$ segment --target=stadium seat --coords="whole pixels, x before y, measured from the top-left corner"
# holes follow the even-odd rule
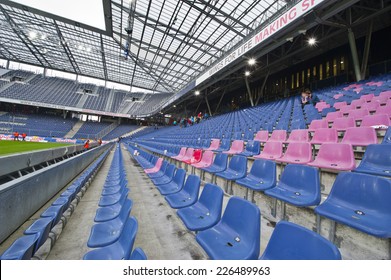
[[[86,253],[83,258],[85,260],[129,260],[132,250],[138,229],[138,224],[136,218],[132,217],[129,217],[126,222],[123,229],[120,234],[119,239],[115,242],[107,246],[96,249]]]
[[[362,100],[367,103],[371,101],[373,99],[374,95],[373,93],[371,94],[366,94],[361,96],[360,99],[361,100]]]
[[[298,129],[296,130],[292,130],[290,134],[289,135],[288,139],[286,142],[286,143],[299,142],[309,142],[309,134],[307,129]]]
[[[250,157],[256,155],[258,155],[260,152],[260,142],[255,140],[249,140],[246,145],[246,146],[245,150],[241,153],[238,155],[244,155],[242,156]]]
[[[196,239],[208,255],[210,259],[217,260],[221,260],[225,259],[230,260],[236,260],[257,259],[259,255],[260,245],[260,211],[258,207],[251,203],[239,197],[231,197],[228,202],[227,206],[220,222],[213,227],[200,232],[197,234]]]
[[[30,260],[33,256],[36,250],[35,251],[37,243],[37,242],[40,236],[39,234],[33,234],[29,235],[24,235],[15,240],[10,247],[7,248],[3,253],[0,258],[2,260]]]
[[[269,137],[269,132],[265,130],[262,130],[257,132],[254,138],[254,140],[258,141],[262,143],[267,142]]]
[[[334,122],[335,119],[343,117],[343,116],[342,112],[338,111],[336,112],[330,112],[327,114],[325,119],[330,123],[330,122]]]
[[[276,183],[276,163],[273,161],[262,159],[258,159],[254,161],[250,171],[248,175],[244,178],[236,180],[236,183],[243,186],[255,191],[263,191],[270,188],[274,187]]]
[[[192,158],[191,158],[187,160],[181,160],[187,164],[192,164],[200,162],[202,155],[202,150],[200,149],[195,149],[193,152]]]
[[[349,117],[353,118],[355,121],[360,120],[362,120],[364,116],[370,115],[369,114],[369,113],[368,109],[357,109],[355,110],[349,111],[348,116]]]
[[[345,106],[347,105],[346,101],[342,101],[344,102],[338,102],[334,103],[333,107],[337,110],[340,110],[340,108]]]
[[[220,153],[215,156],[212,166],[206,167],[201,169],[207,172],[214,173],[224,171],[227,167],[228,159],[228,155],[226,154]]]
[[[125,200],[125,202],[118,217],[112,220],[106,221],[107,222],[98,223],[92,226],[90,235],[87,244],[87,246],[91,248],[102,247],[112,244],[118,240],[131,211],[131,204],[130,200]]]
[[[139,248],[135,248],[132,253],[129,259],[130,260],[147,260],[147,256],[146,255],[142,249],[138,247]]]
[[[382,96],[389,98],[387,99],[391,99],[391,90],[389,90],[381,92],[379,96],[384,97]]]
[[[146,169],[144,169],[144,172],[148,174],[151,173],[155,173],[159,171],[163,162],[163,158],[158,158],[158,159],[154,167]]]
[[[52,206],[54,205],[52,205],[47,208],[40,216],[40,217],[45,218],[53,218],[52,224],[51,227],[52,228],[60,221],[63,213],[66,209],[64,208],[65,206],[65,204],[61,205]]]
[[[352,147],[350,144],[338,143],[326,143],[321,145],[318,154],[313,162],[308,163],[308,165],[317,167],[322,168],[342,171],[353,170],[356,165]]]
[[[372,101],[374,102],[369,102],[362,105],[361,108],[364,109],[368,110],[370,112],[374,112],[380,107],[380,103],[376,101]]]
[[[177,210],[177,214],[181,219],[188,229],[192,231],[201,231],[209,228],[215,225],[219,221],[221,217],[223,198],[224,193],[221,188],[215,185],[211,184],[206,184],[204,187],[200,197],[198,201],[194,204],[188,207]]]
[[[323,119],[319,120],[313,120],[309,126],[308,130],[312,131],[317,129],[324,128],[329,128],[328,123],[326,119]]]
[[[52,216],[53,217],[40,218],[35,221],[24,231],[25,236],[26,235],[38,235],[38,238],[34,249],[33,254],[45,243],[49,235],[49,233],[53,226],[53,222],[56,218]]]
[[[158,185],[156,186],[159,191],[162,195],[166,195],[178,192],[181,190],[184,184],[186,175],[186,171],[183,169],[177,169],[172,181],[166,184],[162,185]]]
[[[166,184],[172,181],[174,174],[176,170],[176,166],[173,164],[169,164],[167,168],[166,169],[165,173],[162,177],[151,179],[152,183],[155,185],[161,185]]]
[[[133,202],[133,201],[123,196],[123,199],[122,199],[117,203],[113,205],[102,207],[97,208],[96,213],[94,220],[96,222],[105,222],[117,218],[121,212],[122,207],[125,205],[125,200],[129,200],[131,201],[126,201],[126,205],[130,203],[130,207],[132,210]]]
[[[336,129],[332,128],[321,128],[314,130],[314,134],[310,142],[312,144],[316,144],[333,143],[337,143],[338,141],[338,134]]]
[[[285,142],[287,138],[287,134],[286,130],[274,130],[271,135],[269,139],[268,138],[268,142],[274,141],[275,142]]]
[[[217,150],[219,147],[220,143],[220,139],[212,139],[209,147],[203,150],[210,151]]]
[[[180,160],[185,156],[187,149],[186,147],[182,147],[180,150],[179,154],[177,156],[173,156],[172,158],[178,160]]]
[[[364,174],[346,172],[342,172],[337,176],[330,193],[326,200],[314,210],[317,214],[346,225],[371,235],[382,238],[391,238],[391,181],[386,178]]]
[[[377,108],[376,111],[376,115],[385,114],[389,116],[391,119],[391,105],[386,105],[388,106],[382,106]]]
[[[353,171],[355,172],[366,173],[374,175],[384,176],[387,177],[391,177],[391,144],[373,144],[367,146],[365,153],[362,160],[358,167]]]
[[[333,123],[332,128],[337,130],[338,131],[344,131],[348,128],[357,126],[356,125],[355,121],[353,118],[345,117],[341,117],[343,118],[339,118],[335,119]]]
[[[382,144],[391,144],[391,127],[389,127],[386,132],[384,137],[382,141]]]
[[[282,142],[277,142],[271,141],[273,142],[266,142],[262,152],[258,155],[254,156],[254,158],[256,158],[271,159],[269,160],[280,158],[282,155],[282,150],[283,146]]]
[[[208,150],[204,152],[200,161],[195,163],[190,164],[194,167],[199,168],[201,168],[208,167],[212,165],[213,161],[213,151]]]
[[[267,190],[265,190],[265,194],[296,206],[301,207],[319,205],[321,198],[320,183],[319,170],[315,167],[293,164],[288,164],[281,175],[280,180],[275,187]]]
[[[246,176],[247,168],[247,158],[243,156],[237,155],[236,155],[232,157],[226,170],[219,172],[216,173],[216,176],[221,177],[227,180],[236,180],[242,178]]]
[[[113,205],[117,203],[123,199],[123,196],[127,197],[129,190],[128,188],[123,188],[120,193],[116,193],[112,195],[102,196],[101,197],[99,201],[99,206],[102,207]]]
[[[385,114],[377,114],[375,115],[370,115],[363,117],[360,127],[368,126],[382,126],[386,127],[391,126],[391,123],[389,115]]]
[[[282,157],[280,158],[274,159],[278,162],[288,163],[305,164],[312,161],[312,147],[310,143],[302,142],[304,143],[298,142],[294,142],[289,144],[286,151]]]
[[[186,162],[191,160],[193,156],[194,152],[194,148],[188,148],[184,156],[182,158],[178,159],[183,162]]]
[[[151,179],[160,177],[164,175],[165,171],[169,164],[168,162],[164,160],[161,166],[159,171],[154,173],[148,173],[147,176]]]
[[[341,142],[341,143],[345,143],[350,144],[353,146],[366,146],[372,144],[377,144],[377,135],[375,129],[371,127],[356,127],[352,128],[347,128],[347,129]]]
[[[287,221],[279,221],[275,228],[264,252],[260,258],[260,260],[341,260],[341,255],[336,246],[326,239],[318,234],[303,227]]]
[[[365,103],[366,103],[366,101],[361,99],[356,99],[352,101],[350,105],[353,109],[356,108],[362,107],[360,106]]]
[[[226,138],[222,140],[220,145],[218,149],[213,150],[213,151],[218,152],[228,151],[230,149],[231,141],[230,139],[226,139]]]
[[[243,140],[234,140],[232,143],[231,148],[227,151],[223,151],[223,153],[230,154],[239,154],[243,152],[244,142]]]
[[[200,185],[201,181],[199,177],[195,175],[189,175],[187,178],[185,183],[183,187],[179,192],[165,196],[165,198],[168,203],[171,207],[176,209],[186,207],[192,205],[196,202],[198,198]]]

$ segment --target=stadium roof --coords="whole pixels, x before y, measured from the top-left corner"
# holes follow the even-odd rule
[[[21,62],[125,84],[160,92],[177,92],[185,88],[188,83],[200,76],[201,72],[241,41],[256,31],[258,27],[277,14],[299,1],[263,0],[184,0],[180,1],[174,0],[102,0],[105,25],[105,30],[91,26],[86,23],[48,12],[11,1],[0,0],[0,58]],[[80,10],[85,14],[93,12],[77,7],[70,7],[75,11]]]

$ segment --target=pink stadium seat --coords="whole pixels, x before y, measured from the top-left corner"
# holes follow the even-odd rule
[[[373,101],[363,104],[361,108],[363,109],[367,109],[370,112],[374,112],[376,111],[379,106],[380,108],[380,102],[374,101]]]
[[[343,117],[343,113],[339,111],[335,112],[330,112],[327,114],[325,120],[326,118],[327,122],[332,122],[337,118]]]
[[[338,131],[343,131],[350,127],[355,127],[356,125],[355,121],[353,118],[349,117],[341,117],[343,118],[338,118],[334,120],[332,127]]]
[[[335,105],[333,106],[336,110],[340,110],[341,108],[342,107],[347,105],[347,102],[345,101],[341,102],[337,102],[333,104]]]
[[[334,143],[336,143],[338,142],[338,134],[336,129],[332,128],[322,128],[315,130],[314,133],[312,140],[309,142],[312,144]]]
[[[361,123],[361,127],[368,126],[390,126],[390,119],[389,115],[385,114],[378,114],[374,115],[369,115],[364,117]]]
[[[336,94],[332,97],[335,99],[340,99],[338,98],[345,96],[342,94]]]
[[[323,119],[319,120],[313,120],[309,126],[309,129],[307,129],[312,131],[320,128],[328,128],[328,124],[327,120]]]
[[[278,142],[282,142],[286,141],[287,137],[287,132],[284,130],[274,130],[271,135],[268,141],[269,142],[274,141]]]
[[[191,159],[187,160],[184,160],[182,161],[188,164],[192,164],[200,162],[202,155],[202,151],[201,149],[197,149],[193,151],[193,155]]]
[[[182,147],[180,150],[179,154],[177,156],[173,156],[172,158],[177,160],[181,160],[184,156],[186,153],[186,149],[187,149],[186,147]]]
[[[255,136],[254,140],[261,142],[267,142],[269,137],[269,132],[264,130],[260,130],[262,131],[258,131]]]
[[[310,143],[304,143],[294,142],[289,144],[285,153],[282,158],[277,158],[276,161],[278,162],[291,163],[302,164],[306,164],[312,161],[312,148]]]
[[[352,110],[356,109],[355,106],[350,105],[346,105],[341,107],[340,106],[340,111],[344,114],[345,114]]]
[[[282,142],[266,142],[265,146],[264,146],[263,150],[260,155],[257,155],[253,157],[255,158],[272,159],[276,159],[282,157],[282,149],[283,147]]]
[[[318,102],[315,106],[316,110],[317,108],[320,113],[322,110],[326,108],[330,108],[330,104],[329,104],[325,102]]]
[[[211,151],[205,151],[202,156],[202,158],[200,162],[192,164],[192,166],[196,167],[197,168],[203,168],[211,166],[213,162],[213,154],[215,154]]]
[[[373,101],[371,102],[376,101],[380,103],[380,105],[385,105],[387,102],[389,98],[386,96],[376,96],[371,100]]]
[[[365,102],[369,102],[373,99],[374,95],[373,93],[371,94],[362,95],[360,98],[360,100],[364,100]]]
[[[244,146],[244,141],[242,140],[234,140],[232,143],[231,148],[227,151],[223,151],[223,153],[230,154],[238,154],[243,152]]]
[[[391,99],[391,90],[387,90],[389,91],[385,91],[381,92],[379,96],[383,97],[384,96],[388,98],[389,99]]]
[[[309,135],[308,130],[304,129],[299,129],[295,130],[292,130],[286,143],[299,142],[309,142]]]
[[[219,148],[220,144],[220,139],[212,139],[211,142],[210,147],[203,150],[210,151],[217,150]]]
[[[376,111],[376,115],[381,114],[386,114],[390,116],[391,119],[391,103],[390,105],[382,106],[378,107]]]
[[[352,117],[355,121],[360,120],[362,120],[364,116],[369,115],[369,111],[370,110],[362,108],[364,109],[359,109],[353,110],[348,113],[348,117]]]
[[[308,163],[308,165],[317,167],[322,168],[344,171],[352,170],[356,167],[355,160],[352,147],[350,144],[340,143],[327,143],[322,145],[321,146],[317,156],[313,162]]]
[[[192,148],[188,148],[184,156],[180,159],[179,160],[183,162],[185,162],[189,160],[193,157],[194,149]]]
[[[345,133],[341,143],[345,143],[350,144],[353,146],[366,146],[372,144],[376,144],[378,143],[377,136],[375,129],[371,127],[356,127],[352,128],[348,128]]]
[[[162,158],[158,158],[158,159],[154,167],[148,169],[144,169],[144,172],[148,174],[149,173],[155,173],[159,171],[163,162],[163,159]]]
[[[353,100],[350,105],[353,109],[356,108],[358,108],[362,106],[362,104],[366,103],[366,101],[361,99],[355,99],[357,100]]]

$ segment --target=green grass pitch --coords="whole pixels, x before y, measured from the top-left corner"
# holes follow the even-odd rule
[[[52,148],[56,148],[69,145],[70,144],[64,143],[47,143],[35,142],[13,141],[9,141],[3,140],[5,141],[0,141],[0,157],[6,155],[18,153],[22,153],[31,151],[48,149]]]

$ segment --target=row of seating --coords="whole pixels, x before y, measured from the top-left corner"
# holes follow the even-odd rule
[[[141,150],[135,151],[136,147],[128,146],[135,159],[139,162],[158,189],[172,208],[177,209],[177,214],[188,229],[197,232],[196,239],[211,259],[258,259],[260,249],[260,224],[261,214],[259,208],[244,199],[237,197],[231,197],[221,218],[224,193],[220,187],[209,183],[205,185],[201,194],[198,199],[198,194],[200,186],[200,177],[190,174],[185,181],[185,169],[178,169],[172,179],[176,187],[169,189],[165,189],[171,183],[160,184],[159,179],[166,181],[171,174],[175,166],[168,164],[164,165],[165,161]],[[293,223],[281,221],[276,227],[265,251],[260,259],[342,259],[338,249],[331,243],[319,235]],[[286,244],[290,246],[283,250],[275,249],[280,244]],[[166,170],[170,169],[170,172],[159,170],[158,165],[162,167],[166,166]],[[298,237],[293,242],[288,237],[293,234]],[[300,246],[302,242],[311,242],[311,246]],[[178,181],[177,174],[181,174]]]
[[[138,228],[138,224],[137,220],[134,216],[129,217],[134,202],[128,198],[128,192],[126,174],[123,163],[122,153],[119,144],[116,144],[113,159],[107,176],[105,182],[94,220],[95,224],[92,226],[90,235],[87,244],[91,248],[98,248],[86,253],[83,258],[85,260],[123,260],[146,259],[147,257],[140,247],[132,251]]]
[[[108,155],[108,151],[106,151],[69,186],[40,216],[40,218],[35,221],[24,231],[24,235],[15,240],[11,246],[1,255],[0,259],[5,260],[27,260],[32,258],[37,252],[40,247],[45,243],[48,238],[51,240],[51,248],[56,240],[55,233],[54,232],[52,238],[49,234],[57,224],[62,223],[62,227],[64,227],[66,222],[61,220],[66,218],[63,215],[68,208],[72,214],[75,206],[80,200],[95,174]]]

